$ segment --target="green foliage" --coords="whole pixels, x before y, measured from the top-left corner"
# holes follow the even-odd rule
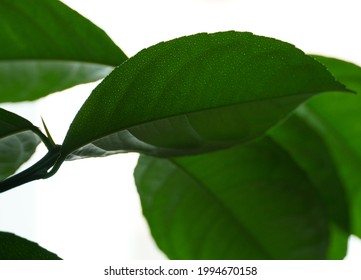
[[[0,163],[1,161],[0,170],[0,181],[11,175],[25,162],[29,159],[34,152],[37,146],[40,142],[38,137],[31,131],[41,135],[41,132],[27,120],[13,113],[0,108]]]
[[[360,110],[361,106],[361,68],[351,63],[331,58],[315,56],[321,62],[326,65],[337,79],[351,89],[358,93],[356,96],[348,95],[330,94],[318,96],[311,100],[307,104],[307,111],[304,112],[304,117],[322,134],[334,157],[337,169],[342,179],[344,187],[348,194],[351,213],[351,232],[361,238],[361,178],[360,174],[361,162],[361,146],[360,144],[361,132],[359,124],[361,123],[361,114]]]
[[[5,260],[3,259],[12,260],[60,260],[60,258],[56,255],[39,246],[39,245],[33,242],[23,238],[7,232],[0,232],[0,259]]]
[[[37,129],[32,123],[25,119],[20,116],[17,115],[4,109],[0,108],[0,138],[1,138],[20,132],[28,130],[31,130],[36,131]]]
[[[62,148],[63,157],[91,142],[90,148],[84,148],[74,154],[80,156],[97,156],[122,151],[137,151],[149,154],[164,156],[193,154],[226,147],[239,143],[247,142],[261,136],[264,132],[283,118],[298,105],[314,94],[325,91],[345,90],[343,86],[336,82],[323,66],[291,45],[280,41],[247,33],[235,32],[223,32],[214,34],[200,34],[180,38],[151,47],[141,52],[116,69],[96,88],[80,110],[70,127]],[[99,139],[108,135],[105,139]]]
[[[307,175],[321,199],[328,216],[331,229],[330,233],[329,252],[328,258],[335,259],[342,259],[346,254],[348,236],[350,233],[349,200],[338,174],[334,161],[324,140],[317,130],[314,129],[307,121],[300,117],[300,112],[305,109],[302,107],[296,112],[299,114],[294,114],[286,121],[281,125],[271,130],[269,134],[278,144],[284,148],[299,166]]]
[[[345,231],[349,233],[348,203],[345,191],[340,180],[334,163],[326,144],[321,136],[305,121],[297,115],[292,115],[287,121],[270,132],[271,137],[282,146],[307,174],[322,199],[331,219],[341,228]]]
[[[52,0],[37,0],[35,5],[32,0],[1,0],[0,5],[0,40],[1,44],[0,61],[0,102],[13,102],[27,100],[34,100],[53,92],[60,91],[78,84],[94,81],[107,75],[114,67],[122,62],[127,58],[124,54],[111,40],[105,33],[89,21],[60,2]]]
[[[62,145],[55,145],[45,126],[46,135],[24,118],[0,108],[0,181],[0,193],[30,181],[49,177],[55,174],[65,160],[106,156],[121,152],[135,151],[142,154],[135,170],[135,178],[145,216],[157,245],[172,259],[343,259],[346,253],[348,236],[353,233],[361,238],[361,163],[360,96],[352,93],[361,93],[361,68],[351,63],[321,56],[307,55],[292,45],[275,39],[234,31],[209,34],[203,33],[163,42],[142,51],[128,59],[103,31],[57,0],[19,1],[4,0],[0,4],[0,103],[36,99],[72,86],[102,78],[117,66],[93,91],[72,122]],[[0,259],[59,259],[56,255],[23,238],[2,231],[0,235]],[[41,138],[49,152],[31,167],[9,178],[33,154]]]
[[[168,159],[163,159],[141,156],[135,172],[135,177],[142,204],[143,212],[149,223],[153,235],[159,246],[170,258],[177,259],[324,259],[327,253],[329,233],[327,217],[318,196],[306,174],[302,171],[278,144],[266,137],[250,144],[218,152],[197,156]]]
[[[40,142],[38,137],[31,132],[27,131],[25,132],[19,133],[0,139],[0,163],[1,161],[0,170],[0,181],[15,173],[16,170],[33,155],[37,146]]]

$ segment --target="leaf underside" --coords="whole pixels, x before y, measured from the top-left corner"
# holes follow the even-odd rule
[[[37,99],[55,91],[60,91],[78,84],[94,81],[107,75],[113,67],[123,62],[126,58],[125,54],[118,48],[104,32],[89,21],[59,1],[53,0],[37,0],[35,6],[33,1],[27,0],[1,0],[0,5],[0,40],[1,44],[0,61],[0,102],[13,102]]]
[[[25,131],[12,135],[0,139],[0,181],[15,173],[18,168],[24,163],[29,160],[35,151],[40,141],[39,137],[38,137],[33,133],[29,131]]]
[[[28,130],[36,130],[36,127],[33,126],[33,124],[24,118],[16,114],[6,110],[2,108],[0,108],[0,138],[8,136],[17,133]]]
[[[32,131],[36,131],[37,129],[32,123],[20,116],[1,108],[0,109],[0,181],[13,174],[22,164],[28,160],[35,151],[40,141],[39,137],[35,135]]]

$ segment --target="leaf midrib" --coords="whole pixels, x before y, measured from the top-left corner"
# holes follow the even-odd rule
[[[207,193],[211,200],[215,201],[224,211],[228,217],[232,220],[236,221],[237,229],[239,231],[243,234],[245,234],[246,233],[249,237],[249,239],[253,240],[253,243],[258,246],[260,251],[265,255],[267,259],[274,259],[272,258],[270,253],[266,251],[266,250],[262,245],[262,244],[254,235],[251,230],[243,225],[241,220],[229,209],[225,203],[221,200],[208,188],[196,177],[181,165],[177,163],[174,159],[166,159],[177,168],[189,178],[198,186],[202,189]]]
[[[66,151],[66,154],[63,153],[62,158],[64,158],[69,154],[70,154],[74,151],[88,144],[107,136],[120,131],[127,130],[128,130],[134,127],[144,125],[153,122],[163,120],[169,118],[181,116],[194,113],[207,112],[205,111],[212,110],[226,108],[226,107],[242,105],[244,104],[251,103],[263,102],[269,100],[276,100],[284,98],[292,98],[296,97],[299,98],[303,96],[305,97],[305,100],[310,97],[311,97],[316,93],[299,93],[301,94],[283,96],[262,98],[257,100],[253,100],[231,104],[224,105],[220,106],[217,106],[200,110],[195,111],[191,111],[183,113],[171,115],[164,117],[148,120],[144,122],[137,123],[127,127],[122,127],[117,129],[111,130],[104,135],[97,135],[87,141],[90,141],[80,146],[75,147],[70,151]],[[64,144],[67,140],[66,137],[64,141]]]

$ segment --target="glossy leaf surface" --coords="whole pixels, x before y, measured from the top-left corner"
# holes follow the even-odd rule
[[[341,95],[332,93],[318,96],[308,102],[301,113],[324,137],[335,157],[338,170],[347,189],[350,202],[351,213],[352,217],[351,222],[352,232],[361,238],[361,178],[360,174],[361,166],[361,132],[360,128],[361,118],[361,68],[354,64],[335,59],[315,56],[320,62],[324,63],[335,77],[349,88],[357,92],[357,95]]]
[[[6,232],[0,232],[0,259],[3,260],[59,260],[60,258],[56,255],[41,247],[37,244],[24,238],[17,236],[14,234]]]
[[[307,176],[295,163],[281,147],[267,137],[252,143],[209,154],[169,159],[141,156],[135,171],[135,178],[144,214],[150,226],[152,234],[158,245],[170,259],[326,259],[329,239],[329,228],[328,219],[318,195]]]
[[[110,39],[104,32],[89,21],[57,0],[39,0],[35,2],[30,0],[1,0],[0,5],[0,102],[11,102],[37,99],[50,93],[68,88],[81,83],[90,82],[102,78],[110,72],[114,66],[119,65],[127,58],[124,54]]]
[[[322,65],[290,44],[273,39],[240,32],[223,32],[212,34],[200,34],[180,38],[145,49],[114,70],[94,91],[78,113],[69,130],[63,145],[63,157],[90,143],[91,146],[74,153],[79,157],[96,156],[123,151],[137,151],[160,156],[181,155],[198,153],[226,147],[242,142],[246,142],[258,137],[309,97],[319,92],[344,90],[343,86],[335,81]]]

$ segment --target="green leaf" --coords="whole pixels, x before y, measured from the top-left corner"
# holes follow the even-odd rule
[[[344,91],[345,87],[336,82],[326,69],[319,63],[290,44],[273,39],[240,32],[223,32],[212,34],[199,34],[161,43],[142,51],[115,69],[94,91],[78,113],[69,130],[63,145],[62,155],[63,159],[73,151],[75,156],[67,159],[82,157],[99,156],[125,151],[137,151],[153,155],[164,156],[193,154],[231,146],[237,143],[247,142],[258,137],[283,118],[298,105],[314,94],[325,91]],[[74,151],[90,143],[90,145],[76,152]]]
[[[126,58],[125,54],[118,48],[104,32],[89,21],[57,0],[39,0],[35,2],[30,0],[1,0],[0,5],[0,86],[0,102],[11,102],[36,99],[56,91],[60,91],[78,84],[94,81],[107,75],[113,67],[123,62]]]
[[[361,68],[358,66],[352,63],[340,60],[333,58],[316,55],[311,56],[326,66],[327,68],[333,75],[336,79],[345,85],[350,89],[356,92],[361,94]]]
[[[269,134],[278,144],[284,148],[295,161],[307,174],[313,185],[319,194],[330,220],[334,225],[332,226],[328,258],[333,259],[340,259],[344,258],[347,252],[347,245],[350,232],[350,220],[348,198],[346,192],[339,177],[331,152],[327,147],[327,144],[321,135],[308,123],[298,115],[293,114],[290,118],[286,120],[283,124],[271,130]]]
[[[60,260],[60,258],[56,255],[39,246],[39,245],[33,242],[23,238],[7,232],[0,232],[0,259],[3,260]]]
[[[39,129],[36,127],[30,122],[24,118],[18,115],[6,110],[2,108],[0,108],[0,138],[4,137],[20,132],[28,130],[29,130],[35,131]]]
[[[203,155],[169,159],[141,156],[135,171],[135,178],[144,214],[149,224],[153,236],[159,247],[172,259],[325,259],[328,252],[329,234],[329,223],[321,201],[310,180],[281,147],[266,136],[260,140],[233,148]]]
[[[28,160],[35,151],[36,148],[40,142],[39,138],[33,132],[40,134],[40,130],[27,120],[9,111],[0,108],[0,180],[1,180],[13,174],[22,164]]]
[[[16,170],[33,155],[39,143],[40,143],[40,139],[33,133],[29,131],[25,131],[20,133],[8,136],[4,138],[0,139],[0,181],[15,173]]]
[[[361,132],[359,124],[361,123],[361,68],[351,63],[331,58],[315,56],[320,62],[324,63],[332,74],[349,88],[357,92],[357,96],[349,95],[341,95],[332,93],[318,96],[312,99],[304,106],[300,112],[304,118],[314,126],[324,137],[331,150],[336,161],[337,167],[343,182],[347,189],[351,212],[351,222],[352,232],[361,238],[361,178],[360,174],[361,164],[361,145],[359,140],[361,137]]]
[[[271,137],[288,152],[301,168],[307,173],[320,195],[327,209],[330,216],[341,228],[347,232],[349,231],[348,205],[345,190],[340,180],[331,154],[325,141],[312,126],[306,122],[298,115],[293,115],[281,125],[270,131]]]

